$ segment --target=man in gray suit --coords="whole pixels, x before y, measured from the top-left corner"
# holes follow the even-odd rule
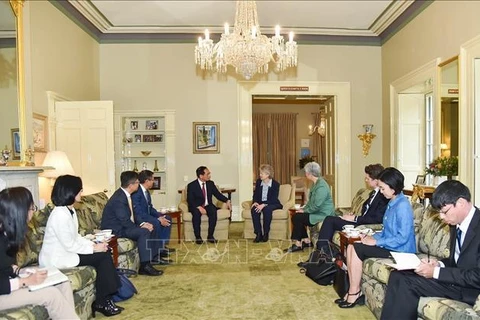
[[[390,274],[384,305],[382,311],[381,319],[417,319],[417,310],[420,297],[441,297],[461,301],[473,305],[480,292],[480,210],[473,206],[469,189],[459,181],[449,180],[438,185],[432,197],[432,207],[439,210],[440,218],[446,223],[450,225],[450,257],[439,261],[432,259],[424,259],[414,271],[395,271]]]

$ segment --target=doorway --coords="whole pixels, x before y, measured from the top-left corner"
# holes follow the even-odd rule
[[[331,136],[338,136],[340,131],[342,138],[334,142],[335,148],[335,154],[331,156],[336,160],[332,164],[335,168],[335,196],[334,200],[336,206],[350,206],[352,196],[351,183],[351,125],[350,110],[351,106],[350,89],[350,83],[342,82],[330,82],[326,83],[318,82],[271,82],[267,83],[255,82],[238,82],[239,143],[239,175],[238,179],[239,183],[239,199],[251,199],[252,175],[254,171],[252,157],[253,152],[252,143],[252,98],[256,95],[286,95],[282,88],[302,88],[303,91],[293,93],[299,96],[311,95],[326,96],[334,96],[337,115],[341,113],[342,117],[335,117],[335,126]]]

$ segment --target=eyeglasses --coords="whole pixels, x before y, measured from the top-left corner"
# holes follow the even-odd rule
[[[452,206],[445,211],[441,211],[440,209],[439,214],[441,214],[446,215],[450,210],[451,209],[456,205],[452,204]]]
[[[29,210],[33,211],[34,212],[38,211],[38,206],[34,204],[33,204]]]

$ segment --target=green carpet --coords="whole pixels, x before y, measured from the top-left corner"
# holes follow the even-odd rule
[[[338,297],[331,286],[319,286],[300,273],[296,263],[306,258],[309,251],[285,255],[280,249],[288,247],[289,242],[272,240],[268,243],[255,244],[242,238],[243,223],[235,222],[230,225],[230,240],[212,244],[199,245],[189,242],[178,244],[172,242],[170,246],[178,250],[171,258],[175,261],[174,265],[161,268],[166,273],[159,277],[138,276],[131,279],[140,293],[127,301],[118,304],[126,309],[114,319],[167,319],[171,320],[210,319],[357,319],[376,319],[366,306],[349,309],[341,309],[332,301]]]

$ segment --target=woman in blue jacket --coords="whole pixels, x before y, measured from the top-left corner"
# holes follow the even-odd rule
[[[255,244],[262,241],[267,242],[269,238],[270,227],[274,210],[281,209],[283,207],[278,198],[280,185],[277,181],[273,180],[273,167],[267,164],[262,164],[259,169],[259,179],[256,181],[251,210],[252,220],[256,237],[254,240]],[[260,215],[263,214],[263,231],[262,228],[262,224],[260,220]]]
[[[348,246],[347,251],[347,259],[349,280],[350,286],[349,291],[344,298],[335,300],[335,302],[342,308],[351,308],[358,304],[364,304],[364,296],[361,291],[360,287],[362,272],[362,264],[363,260],[373,257],[384,258],[390,257],[390,251],[410,253],[415,253],[416,249],[414,229],[414,220],[413,211],[409,201],[404,195],[402,191],[404,187],[404,177],[402,173],[395,168],[390,167],[385,169],[378,177],[380,190],[385,197],[390,200],[387,206],[383,219],[383,230],[375,235],[362,237],[361,242]]]

